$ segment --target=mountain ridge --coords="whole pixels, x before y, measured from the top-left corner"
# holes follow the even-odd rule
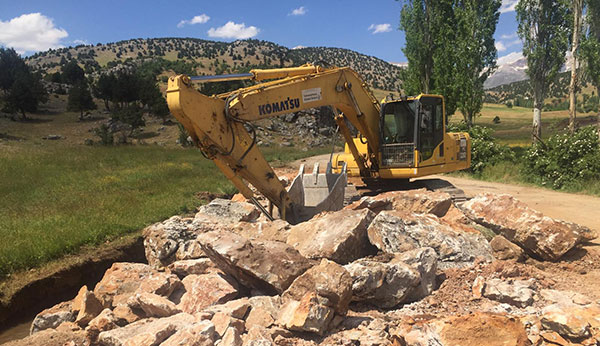
[[[283,67],[298,66],[308,62],[319,62],[339,66],[349,66],[358,72],[372,88],[397,91],[401,85],[399,77],[401,67],[389,63],[381,59],[344,48],[322,47],[301,47],[288,48],[272,42],[252,39],[229,42],[213,41],[195,38],[168,38],[140,38],[93,45],[81,45],[50,50],[36,53],[26,59],[28,63],[36,69],[51,73],[58,71],[68,60],[76,59],[87,73],[101,72],[121,64],[134,63],[150,59],[161,58],[170,61],[177,61],[189,64],[193,72],[199,75],[230,73],[254,67]]]

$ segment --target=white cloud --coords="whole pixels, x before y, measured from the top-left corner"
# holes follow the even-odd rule
[[[301,49],[306,48],[308,47],[301,45],[297,45],[299,46],[296,46],[292,48],[293,50],[297,49]]]
[[[87,40],[83,40],[77,39],[73,41],[73,44],[78,45],[87,45],[89,44]]]
[[[513,63],[520,59],[524,57],[522,53],[523,52],[513,52],[511,53],[506,55],[498,58],[497,63],[499,65],[503,65]]]
[[[43,51],[52,48],[58,48],[63,46],[60,41],[68,36],[68,32],[61,28],[56,28],[52,19],[45,16],[40,13],[30,13],[13,18],[8,21],[0,21],[0,44],[13,48],[19,53]]]
[[[515,11],[515,8],[519,0],[502,0],[502,4],[500,8],[500,13],[506,13]]]
[[[289,15],[298,16],[306,14],[306,13],[308,10],[303,6],[300,7],[293,10],[292,11]]]
[[[510,39],[517,38],[517,36],[518,36],[516,32],[515,33],[509,34],[505,34],[501,35],[501,39]]]
[[[506,47],[501,41],[496,41],[495,43],[495,47],[499,53],[500,52],[506,51],[507,48]]]
[[[382,33],[389,32],[393,29],[391,29],[391,24],[387,23],[383,23],[385,24],[371,24],[368,30],[372,31],[372,34]]]
[[[210,28],[207,33],[209,37],[231,39],[247,39],[255,36],[261,31],[257,27],[253,26],[246,27],[245,23],[237,24],[229,20],[225,25],[217,28]]]
[[[186,25],[204,24],[210,20],[209,16],[205,14],[200,14],[202,15],[194,16],[192,19],[188,20],[182,20],[178,23],[177,27],[180,28]]]

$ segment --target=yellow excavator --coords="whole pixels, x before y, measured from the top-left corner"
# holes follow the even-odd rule
[[[298,67],[272,69],[256,69],[244,74],[191,77],[179,74],[168,79],[167,102],[171,112],[183,125],[196,145],[207,158],[211,159],[224,174],[246,198],[254,203],[271,219],[274,214],[273,206],[277,207],[279,216],[293,224],[301,222],[324,210],[342,209],[347,176],[361,177],[366,182],[405,180],[423,176],[465,169],[471,166],[471,140],[467,133],[447,133],[444,99],[441,95],[422,95],[377,101],[366,84],[356,72],[347,67],[328,67],[308,64]],[[345,142],[345,152],[334,157],[329,164],[325,174],[319,174],[317,165],[312,174],[304,174],[304,166],[288,188],[277,176],[258,148],[254,121],[322,106],[330,106]],[[217,82],[231,80],[253,80],[255,85],[218,95],[208,96],[196,91],[193,82]],[[268,199],[270,204],[267,209],[259,203],[248,183]]]

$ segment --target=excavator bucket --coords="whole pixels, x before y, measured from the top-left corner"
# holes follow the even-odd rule
[[[294,211],[296,215],[296,219],[300,222],[308,220],[318,213],[325,211],[336,211],[343,208],[345,190],[347,183],[347,177],[346,166],[345,163],[340,174],[334,174],[332,171],[331,162],[329,162],[325,173],[319,173],[319,163],[315,163],[312,174],[305,174],[305,168],[304,164],[300,166],[299,172],[288,189],[288,193],[294,205]]]

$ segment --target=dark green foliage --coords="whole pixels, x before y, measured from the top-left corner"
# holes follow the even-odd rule
[[[14,49],[7,49],[0,47],[0,90],[6,91],[10,89],[14,83],[16,78],[15,74],[19,71],[24,71],[28,70],[28,69],[23,60],[15,51]]]
[[[109,127],[105,124],[103,124],[99,127],[94,129],[94,133],[100,138],[100,143],[104,145],[113,145],[114,141],[114,137],[112,132],[111,132]]]
[[[499,8],[502,3],[498,0],[405,0],[401,12],[400,29],[405,31],[406,44],[403,50],[408,60],[408,68],[402,75],[404,91],[409,94],[430,93],[442,94],[445,98],[447,114],[452,115],[458,107],[461,111],[467,123],[471,125],[473,117],[479,113],[482,107],[484,94],[483,83],[495,70],[496,50],[493,37],[499,17]]]
[[[45,103],[48,99],[48,95],[43,85],[42,85],[40,76],[29,72],[21,72],[16,74],[16,79],[9,91],[5,100],[7,109],[20,112],[23,118],[27,118],[25,112],[36,112],[40,103]]]
[[[501,0],[461,0],[456,2],[454,10],[457,22],[456,39],[449,48],[456,53],[456,72],[452,81],[447,82],[455,87],[456,103],[468,125],[472,124],[474,117],[480,113],[483,105],[484,91],[483,86],[488,77],[495,71],[497,51],[495,47],[495,41],[493,37],[500,14],[499,9],[501,5]]]
[[[188,139],[189,135],[185,128],[181,123],[177,123],[178,129],[178,142],[181,146],[186,147],[190,146],[194,143],[191,143]]]
[[[113,114],[112,118],[121,122],[127,124],[131,126],[130,131],[128,135],[130,136],[136,129],[145,125],[145,122],[143,118],[143,113],[142,108],[135,104],[131,104],[120,109]]]
[[[26,119],[26,112],[33,112],[37,111],[39,103],[45,103],[48,99],[48,95],[42,83],[41,76],[37,73],[32,73],[30,69],[13,49],[5,49],[0,47],[0,96],[3,102],[3,110],[11,113],[16,112],[21,113],[23,119]]]
[[[486,167],[494,165],[504,161],[515,162],[515,155],[508,146],[499,144],[496,138],[492,136],[493,130],[484,126],[474,125],[469,127],[463,122],[457,125],[449,125],[448,131],[455,132],[468,132],[472,140],[471,161],[471,166],[470,171],[476,174],[481,174]]]
[[[61,72],[62,82],[73,85],[85,79],[85,75],[84,71],[78,64],[76,60],[71,60],[66,64],[62,67]]]
[[[79,119],[82,120],[83,118],[83,114],[85,111],[92,110],[97,108],[97,106],[94,102],[86,80],[84,79],[74,84],[69,90],[67,110],[72,111],[79,111],[80,115]]]
[[[596,0],[592,1],[588,1],[586,20],[586,27],[587,29],[584,33],[581,45],[581,55],[587,65],[587,71],[590,79],[598,92],[600,94],[600,2]]]
[[[525,156],[525,168],[531,181],[557,189],[570,187],[572,185],[587,181],[600,179],[600,150],[598,140],[598,135],[594,127],[589,126],[577,130],[574,135],[569,133],[563,133],[552,136],[544,143],[536,143],[528,150]]]

